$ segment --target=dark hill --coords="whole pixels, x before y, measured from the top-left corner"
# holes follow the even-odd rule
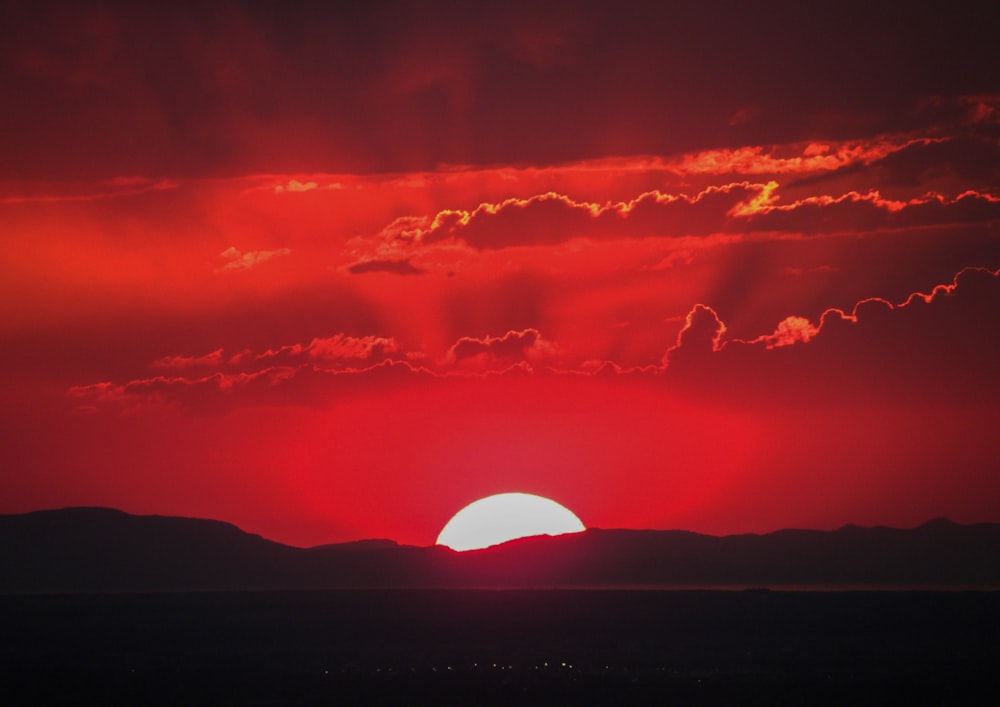
[[[7,591],[66,591],[219,589],[269,585],[274,571],[293,565],[300,551],[244,532],[231,524],[210,520],[154,516],[133,516],[117,510],[98,508],[68,508],[0,517],[0,587]]]
[[[282,545],[219,521],[155,516],[134,516],[112,509],[74,508],[0,516],[0,593],[162,591],[360,587],[736,586],[1000,587],[1000,524],[960,525],[940,519],[910,530],[848,526],[835,531],[785,530],[765,535],[709,536],[680,531],[596,530],[567,536],[528,538],[480,551],[458,553],[442,548],[401,546],[391,541],[373,540],[303,549]]]

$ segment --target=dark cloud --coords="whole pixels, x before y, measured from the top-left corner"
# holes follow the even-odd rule
[[[972,189],[987,191],[995,187],[1000,179],[1000,142],[997,138],[966,132],[943,138],[927,140],[916,140],[879,158],[868,161],[851,163],[831,171],[802,177],[788,182],[785,186],[786,191],[812,190],[822,186],[826,191],[842,189],[848,183],[862,181],[871,189],[889,190],[893,192],[947,189]]]
[[[368,395],[383,388],[420,384],[434,377],[429,371],[403,362],[386,361],[371,367],[333,370],[309,364],[270,367],[251,373],[232,373],[218,372],[204,377],[194,378],[161,376],[135,380],[120,384],[108,382],[72,387],[66,392],[70,402],[85,409],[97,406],[105,410],[123,412],[131,414],[154,408],[172,409],[195,415],[219,415],[246,406],[284,406],[329,407],[359,395]]]
[[[884,197],[877,191],[851,191],[836,195],[814,195],[795,200],[784,200],[778,182],[762,183],[743,182],[709,187],[693,195],[647,192],[628,202],[590,203],[552,192],[523,199],[510,199],[497,204],[484,204],[471,211],[445,210],[426,218],[407,217],[396,221],[383,231],[383,237],[399,239],[400,243],[428,245],[455,239],[481,251],[524,246],[548,246],[580,238],[603,240],[710,235],[721,232],[737,234],[772,233],[777,238],[838,233],[858,234],[883,229],[918,228],[941,225],[988,223],[1000,220],[1000,196],[968,190],[954,195],[927,193],[907,200]]]
[[[9,179],[136,174],[183,176],[231,173],[422,170],[441,164],[547,163],[626,154],[671,154],[687,150],[823,138],[836,139],[924,125],[942,111],[912,109],[930,96],[997,94],[992,26],[965,3],[938,6],[933,13],[911,13],[902,21],[893,3],[839,4],[829,9],[782,0],[765,12],[714,2],[650,5],[630,2],[557,5],[522,3],[472,12],[456,4],[393,2],[347,8],[340,4],[306,3],[292,13],[259,3],[3,3],[0,22],[0,94],[19,97],[7,106],[0,148],[5,157],[0,176]],[[970,103],[961,116],[974,116],[983,110]]]
[[[409,258],[400,260],[370,260],[356,263],[348,267],[348,271],[352,274],[383,273],[390,273],[400,275],[421,275],[427,271],[413,265]]]
[[[407,240],[431,244],[455,238],[477,249],[488,250],[522,246],[542,246],[562,243],[576,238],[609,239],[682,236],[692,234],[704,235],[722,230],[729,218],[729,212],[742,203],[754,200],[766,189],[766,185],[742,182],[711,187],[693,194],[673,194],[656,191],[644,193],[627,202],[592,203],[551,192],[523,199],[510,199],[497,204],[484,204],[471,211],[445,210],[422,220],[407,218],[389,225],[384,233]]]
[[[968,191],[952,196],[929,194],[909,200],[898,200],[882,197],[876,190],[864,193],[852,192],[834,197],[811,197],[785,204],[779,198],[745,214],[745,222],[731,222],[727,228],[752,232],[782,232],[807,235],[830,233],[860,234],[881,229],[921,228],[931,226],[988,223],[1000,220],[1000,197]]]
[[[97,380],[127,380],[148,374],[150,362],[178,355],[198,357],[221,348],[227,357],[247,349],[260,353],[293,342],[306,342],[331,336],[332,331],[359,338],[385,330],[383,315],[370,300],[341,283],[328,281],[318,285],[296,283],[279,291],[236,290],[231,296],[213,298],[210,290],[196,301],[198,306],[179,311],[142,295],[109,304],[97,299],[96,307],[72,316],[55,317],[15,331],[20,346],[0,349],[0,361],[6,368],[34,375],[44,372],[69,376],[81,383]],[[208,260],[207,275],[227,285],[235,278],[212,275]],[[178,295],[191,295],[178,289]]]
[[[177,409],[191,414],[219,414],[244,406],[262,405],[331,406],[352,395],[373,393],[384,386],[405,386],[451,375],[461,376],[480,373],[530,374],[534,365],[550,362],[556,348],[533,329],[521,331],[511,331],[499,337],[462,337],[446,352],[442,373],[412,364],[395,355],[399,348],[394,340],[373,336],[358,338],[341,335],[312,341],[309,345],[293,345],[258,353],[247,350],[225,358],[220,350],[202,357],[167,356],[154,362],[154,367],[174,369],[176,374],[140,378],[122,383],[109,381],[71,387],[66,394],[77,410],[92,411],[100,407],[132,413],[151,408]],[[218,369],[208,374],[199,373],[207,367]],[[192,368],[195,374],[182,374]]]
[[[551,343],[546,341],[536,329],[526,329],[522,331],[510,331],[499,337],[462,337],[447,351],[446,360],[450,363],[460,365],[475,364],[479,367],[485,368],[495,365],[507,366],[522,362],[539,362],[551,356],[555,351]]]
[[[664,357],[664,364],[668,365],[672,362],[677,366],[679,361],[690,360],[696,360],[700,357],[718,351],[722,344],[722,338],[725,333],[726,328],[715,311],[711,307],[701,304],[696,304],[685,318],[684,325],[679,333],[676,345],[670,349]]]
[[[271,367],[286,365],[297,365],[303,362],[311,362],[331,369],[354,366],[363,361],[381,361],[394,356],[399,350],[399,344],[391,337],[371,336],[355,337],[339,334],[329,337],[315,338],[307,344],[298,344],[286,345],[261,352],[243,351],[230,358],[228,363],[246,370],[251,370],[262,366]]]
[[[994,333],[1000,329],[1000,275],[980,269],[962,271],[954,283],[896,304],[878,298],[861,301],[852,311],[828,310],[817,323],[794,316],[779,323],[775,331],[752,340],[726,339],[723,323],[710,307],[698,306],[691,313],[677,345],[666,356],[666,377],[672,389],[741,406],[792,406],[858,405],[860,401],[913,405],[932,405],[950,401],[956,404],[993,405],[1000,390],[1000,382],[992,371],[1000,357],[1000,341]],[[721,336],[719,345],[711,345],[715,336]]]

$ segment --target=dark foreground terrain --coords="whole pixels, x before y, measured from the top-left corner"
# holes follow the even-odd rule
[[[374,588],[579,587],[639,586],[736,587],[750,586],[797,587],[1000,588],[1000,524],[961,525],[941,518],[911,529],[847,526],[834,531],[787,529],[763,535],[749,534],[718,537],[676,530],[590,530],[573,534],[524,538],[481,550],[458,553],[447,548],[406,546],[387,540],[369,540],[307,548],[289,547],[216,520],[155,516],[139,516],[108,508],[70,508],[0,516],[0,594],[61,594]]]
[[[4,704],[335,705],[384,704],[941,704],[1000,704],[1000,592],[888,592],[520,590],[421,590],[345,591],[26,596],[0,596],[0,677]]]

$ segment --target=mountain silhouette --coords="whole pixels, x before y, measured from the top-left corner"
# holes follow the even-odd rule
[[[575,534],[526,538],[483,550],[459,553],[446,548],[403,546],[389,540],[368,540],[302,549],[271,541],[221,521],[161,516],[139,516],[104,508],[71,508],[0,516],[0,593],[132,592],[336,588],[501,587],[911,587],[956,588],[1000,586],[1000,524],[960,525],[941,518],[912,529],[846,526],[834,531],[795,530],[717,537],[682,531],[592,529]]]

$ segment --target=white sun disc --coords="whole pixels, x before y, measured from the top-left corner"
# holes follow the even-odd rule
[[[587,529],[573,512],[556,502],[537,495],[522,493],[504,493],[483,498],[468,505],[455,514],[442,529],[436,543],[460,551],[484,548],[518,538],[541,535],[557,535],[579,532]]]

